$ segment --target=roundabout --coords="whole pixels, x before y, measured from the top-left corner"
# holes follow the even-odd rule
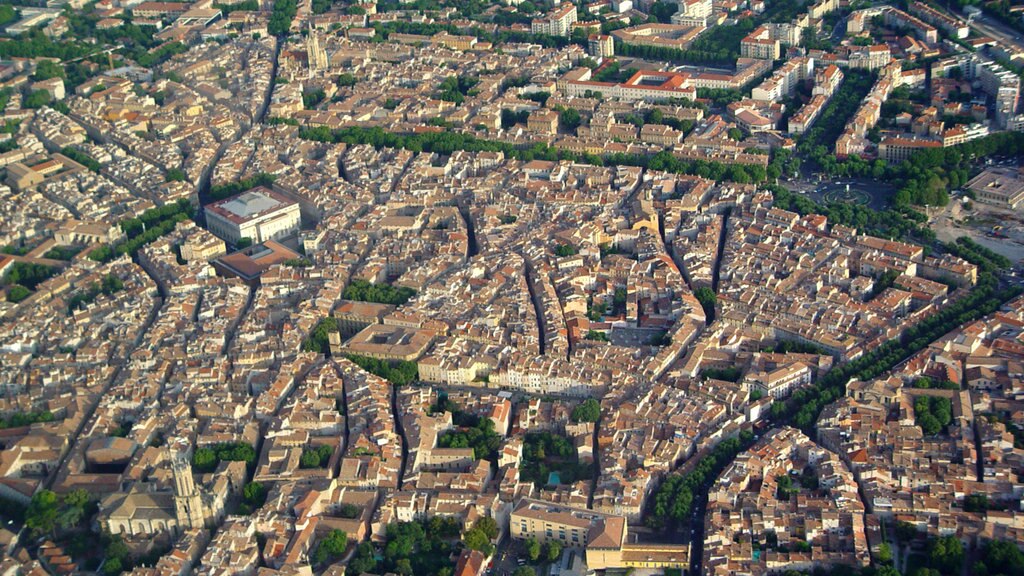
[[[833,183],[823,185],[820,189],[819,195],[827,202],[838,202],[854,204],[864,206],[871,204],[872,196],[870,192],[848,184]]]

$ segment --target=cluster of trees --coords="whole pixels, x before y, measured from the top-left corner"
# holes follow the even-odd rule
[[[672,15],[674,15],[678,10],[678,4],[666,2],[659,0],[654,2],[650,9],[650,14],[657,22],[664,23],[670,23]]]
[[[823,214],[832,223],[853,227],[866,234],[893,239],[916,239],[926,242],[934,241],[935,235],[926,225],[927,217],[907,206],[898,206],[882,210],[875,210],[869,207],[847,202],[830,202],[823,205],[814,202],[806,197],[793,194],[781,186],[770,185],[766,187],[773,192],[775,207],[796,212],[802,215],[811,214]]]
[[[336,80],[336,84],[339,88],[344,87],[351,87],[356,85],[358,81],[356,77],[353,74],[345,72],[347,73],[341,73]]]
[[[56,78],[66,79],[66,75],[63,67],[59,64],[50,60],[44,60],[37,63],[36,68],[32,76],[35,81],[41,81]]]
[[[562,546],[559,542],[552,540],[543,547],[538,543],[536,539],[531,537],[524,542],[524,547],[526,554],[526,558],[531,562],[555,562],[560,556],[562,552]],[[534,569],[527,567],[523,567],[530,572],[520,572],[521,568],[514,572],[514,576],[519,576],[535,574]]]
[[[209,197],[211,201],[218,201],[241,193],[256,187],[261,186],[270,187],[276,179],[274,175],[262,172],[236,182],[220,184],[212,187],[209,193]]]
[[[458,104],[464,102],[466,96],[471,96],[475,94],[474,87],[479,83],[479,79],[475,77],[457,76],[452,75],[446,78],[439,86],[435,96],[441,100],[451,102]]]
[[[51,411],[43,410],[45,411],[21,412],[15,413],[8,417],[0,419],[0,429],[4,429],[28,426],[32,424],[43,422],[51,422],[55,419]]]
[[[956,383],[948,380],[944,380],[936,384],[933,379],[927,376],[923,376],[914,380],[911,387],[918,389],[934,389],[959,390],[960,386]]]
[[[374,546],[369,542],[362,542],[357,547],[355,555],[348,564],[348,568],[359,574],[368,573],[373,573],[376,569],[378,563],[376,557],[376,551]]]
[[[887,270],[874,280],[870,297],[872,299],[878,296],[888,288],[892,287],[899,276],[898,272],[894,270]]]
[[[710,100],[714,106],[721,108],[728,106],[728,104],[741,100],[745,97],[744,90],[729,88],[697,88],[697,98],[704,100]]]
[[[200,473],[213,472],[221,461],[241,461],[250,466],[254,464],[256,457],[255,449],[250,445],[243,442],[235,442],[231,443],[223,443],[210,447],[199,448],[193,455],[192,465]]]
[[[355,363],[368,372],[372,373],[385,379],[397,386],[407,385],[418,378],[418,370],[416,362],[404,361],[392,361],[373,358],[359,355],[350,354],[345,357]]]
[[[649,527],[661,530],[671,524],[685,523],[689,518],[692,511],[694,496],[716,478],[726,466],[738,454],[749,447],[754,442],[753,435],[746,430],[737,437],[722,441],[708,454],[702,457],[687,474],[672,474],[658,487],[652,499],[646,521]]]
[[[62,60],[74,59],[86,56],[96,48],[76,41],[58,41],[45,34],[39,27],[29,32],[22,34],[19,38],[0,43],[0,58],[6,59],[15,58],[25,58],[50,57]],[[71,12],[66,10],[65,15]]]
[[[340,332],[337,320],[331,315],[320,320],[308,336],[303,342],[302,347],[303,351],[310,351],[325,354],[329,354],[330,350],[329,341],[330,332]]]
[[[925,559],[926,566],[914,568],[912,572],[913,576],[951,576],[960,574],[964,564],[965,552],[962,542],[955,536],[946,536],[930,540],[928,544],[927,555]]]
[[[694,295],[703,308],[708,324],[714,321],[716,317],[716,311],[717,297],[714,291],[709,287],[701,287],[694,291]]]
[[[61,497],[49,490],[42,490],[34,494],[25,512],[25,525],[35,536],[48,535],[54,538],[58,529],[69,530],[77,527],[88,520],[96,511],[96,503],[84,489],[75,489]]]
[[[268,491],[262,483],[258,482],[248,482],[243,489],[242,500],[239,506],[238,513],[242,515],[249,515],[262,506],[266,500]]]
[[[283,36],[288,34],[293,20],[297,12],[297,0],[274,0],[272,12],[268,22],[267,30],[271,35],[278,36]]]
[[[631,113],[625,117],[625,121],[641,128],[646,124],[665,125],[688,134],[694,128],[694,122],[691,120],[682,120],[672,117],[666,117],[661,110],[652,108],[639,112]]]
[[[582,122],[581,116],[578,110],[574,108],[565,108],[560,110],[559,119],[559,125],[565,130],[571,133],[575,133],[576,128],[580,126]]]
[[[742,18],[733,26],[717,26],[704,33],[685,50],[660,46],[638,45],[616,41],[616,52],[623,55],[682,64],[707,65],[733,65],[739,55],[741,40],[757,27],[753,18]]]
[[[417,293],[414,289],[407,287],[397,287],[387,284],[375,284],[359,279],[353,279],[342,293],[342,299],[369,302],[399,306],[403,305]]]
[[[280,125],[299,126],[299,121],[294,118],[271,117],[266,120],[267,125]]]
[[[358,518],[361,514],[361,508],[355,505],[347,503],[342,503],[337,510],[337,515],[342,518],[351,519]]]
[[[455,415],[461,411],[461,407],[450,398],[447,393],[443,391],[439,391],[435,403],[430,406],[428,413],[431,415],[437,414],[445,412],[449,412]]]
[[[348,546],[348,536],[344,531],[337,529],[332,529],[318,544],[312,556],[315,564],[324,564],[341,558],[344,554]]]
[[[34,246],[24,244],[22,240],[17,243],[5,245],[0,250],[0,254],[3,254],[19,256],[23,256],[30,252]]]
[[[68,304],[69,313],[81,308],[92,302],[101,294],[110,296],[122,290],[124,286],[123,281],[117,276],[112,273],[108,273],[98,282],[91,283],[87,289],[77,293],[69,299]]]
[[[90,156],[72,147],[68,146],[61,150],[61,154],[62,154],[84,166],[94,173],[99,173],[102,167],[101,164]]]
[[[967,495],[964,499],[963,504],[963,509],[968,512],[986,512],[989,508],[989,503],[987,495],[982,493],[980,493]]]
[[[792,340],[779,340],[773,347],[762,349],[762,351],[786,354],[792,353],[805,354],[815,354],[824,355],[828,353],[818,345],[809,343]]]
[[[493,518],[485,516],[477,520],[471,529],[466,532],[463,537],[463,543],[468,549],[480,551],[486,557],[491,556],[494,552],[495,548],[493,542],[498,538],[499,530],[497,523]]]
[[[323,444],[314,448],[310,448],[304,449],[300,458],[300,468],[306,469],[319,468],[326,468],[333,452],[331,445]]]
[[[834,48],[832,44],[829,40],[819,38],[817,31],[811,27],[803,28],[803,32],[801,38],[801,45],[808,50],[819,50],[830,51]],[[854,38],[855,43],[860,38]]]
[[[501,125],[503,129],[507,129],[519,124],[525,124],[527,123],[530,112],[529,110],[522,110],[517,112],[507,109],[502,109],[501,114]]]
[[[936,435],[945,429],[952,421],[952,407],[949,398],[941,397],[920,396],[915,399],[914,407],[915,415],[915,423],[919,425],[926,435]]]
[[[898,206],[911,204],[943,206],[949,202],[947,190],[957,188],[968,182],[968,172],[972,165],[981,159],[995,155],[1015,156],[1024,151],[1024,133],[1014,132],[999,132],[985,137],[952,147],[925,149],[917,152],[898,166],[892,175],[900,182],[900,188],[892,198],[892,203]]]
[[[600,403],[595,399],[589,398],[572,409],[571,416],[572,420],[577,423],[584,422],[597,422],[600,417]]]
[[[134,255],[139,249],[172,231],[178,223],[192,218],[195,210],[187,199],[181,199],[176,202],[148,210],[138,217],[125,220],[120,224],[129,239],[113,245],[101,246],[89,252],[88,257],[94,261],[103,262],[108,262],[125,254]]]
[[[221,11],[224,16],[226,16],[234,11],[260,11],[260,5],[259,0],[241,0],[243,1],[231,4],[214,3],[213,8]]]
[[[559,257],[567,257],[575,255],[578,253],[578,249],[571,244],[565,243],[564,244],[560,243],[555,246],[554,250],[554,254]]]
[[[456,430],[447,432],[438,439],[439,446],[445,448],[472,448],[474,452],[474,458],[478,460],[487,460],[496,463],[498,452],[502,445],[502,437],[495,432],[494,422],[488,418],[477,419],[475,426],[463,426]]]
[[[43,254],[43,258],[49,259],[70,261],[70,260],[81,251],[81,247],[73,246],[55,246]]]
[[[623,69],[618,61],[614,61],[609,64],[592,75],[592,80],[599,82],[620,83],[625,81],[636,73],[638,69],[634,67]]]
[[[978,559],[971,568],[970,573],[976,576],[990,576],[1020,574],[1024,573],[1024,554],[1014,542],[1004,541],[993,541],[985,544]]]
[[[13,262],[0,284],[7,287],[7,301],[16,303],[28,298],[37,287],[57,273],[56,269],[50,266],[33,262]]]
[[[326,97],[326,94],[322,87],[308,92],[303,92],[302,96],[303,102],[304,109],[313,109],[323,101]]]
[[[559,474],[559,483],[570,484],[593,475],[592,464],[581,464],[578,459],[578,454],[572,442],[564,436],[547,432],[527,434],[524,440],[523,458],[520,467],[520,474],[523,482],[532,482],[539,486],[545,485],[548,481],[549,475],[553,472]]]
[[[50,103],[52,99],[51,95],[45,90],[28,90],[25,94],[22,103],[23,108],[30,109],[38,109]]]
[[[302,257],[296,258],[289,259],[283,262],[283,265],[290,267],[299,268],[304,268],[311,267],[312,263],[309,259]]]
[[[978,2],[975,0],[955,0],[955,3],[962,7],[966,5],[979,4],[983,11],[1004,24],[1013,28],[1019,32],[1024,32],[1024,22],[1022,22],[1020,13],[1011,11],[1014,7],[1014,3],[1007,0],[994,0],[986,2]]]
[[[593,341],[604,342],[610,342],[610,339],[606,332],[602,331],[594,330],[589,330],[584,334],[584,339]]]
[[[147,49],[141,45],[131,49],[126,48],[121,51],[127,56],[143,67],[150,68],[160,65],[175,55],[183,53],[188,50],[188,46],[181,42],[174,41],[165,44],[151,50]]]
[[[11,303],[20,303],[29,297],[34,292],[26,287],[19,284],[10,284],[7,290],[6,300]]]
[[[2,284],[7,285],[15,284],[26,287],[31,290],[35,290],[38,285],[56,274],[57,268],[35,263],[21,262],[14,262],[10,267],[4,276]]]
[[[436,518],[424,523],[414,522],[389,524],[386,531],[386,542],[380,562],[375,562],[371,573],[384,573],[391,572],[404,576],[451,576],[454,567],[450,558],[454,547],[452,540],[458,539],[460,529],[454,518]],[[369,563],[364,561],[356,565],[350,563],[348,567],[355,573],[362,573]],[[362,545],[357,552],[357,559],[364,557],[365,553]],[[373,553],[372,544],[368,552]]]
[[[10,4],[0,5],[0,26],[8,24],[18,19],[20,16],[17,10]]]
[[[705,379],[713,379],[734,382],[738,382],[742,376],[742,371],[737,367],[731,366],[726,368],[706,368],[700,371],[701,377]]]

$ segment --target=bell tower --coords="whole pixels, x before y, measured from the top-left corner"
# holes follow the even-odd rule
[[[174,484],[175,502],[175,512],[179,527],[183,529],[204,527],[207,515],[201,496],[195,486],[189,455],[188,446],[181,440],[174,443],[170,451],[171,455],[171,464]]]

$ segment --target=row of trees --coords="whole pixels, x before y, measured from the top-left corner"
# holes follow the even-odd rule
[[[480,27],[460,28],[451,24],[409,22],[411,21],[397,21],[393,22],[376,22],[371,25],[375,30],[374,42],[385,42],[391,33],[413,34],[431,36],[439,32],[446,31],[451,34],[467,34],[475,36],[481,41],[490,42],[496,45],[512,43],[526,43],[537,44],[545,48],[562,48],[573,43],[585,46],[587,41],[585,34],[582,39],[507,30],[500,30],[495,33]]]
[[[958,300],[936,314],[905,330],[901,338],[887,342],[871,352],[841,366],[834,368],[814,384],[796,391],[788,400],[775,402],[772,406],[772,417],[779,423],[789,423],[806,431],[811,431],[822,408],[844,394],[846,384],[852,379],[869,380],[878,376],[956,327],[994,312],[1005,302],[1020,294],[1019,288],[999,289],[997,280],[989,274],[981,274],[979,278],[977,287],[968,295]]]
[[[708,454],[702,457],[690,471],[684,474],[672,474],[657,488],[652,499],[646,520],[648,526],[655,529],[663,529],[670,525],[680,525],[688,520],[693,509],[695,495],[702,492],[735,457],[753,443],[753,435],[745,430],[739,436],[722,441]]]
[[[508,157],[526,161],[538,159],[555,161],[568,160],[603,166],[640,166],[673,173],[694,175],[717,180],[728,180],[740,183],[754,183],[766,181],[769,177],[776,178],[781,174],[781,165],[790,157],[783,152],[778,152],[767,169],[763,166],[750,164],[725,164],[713,161],[681,159],[666,151],[652,156],[618,153],[602,157],[559,149],[538,143],[526,148],[520,148],[508,143],[482,139],[471,135],[451,132],[429,132],[405,135],[386,132],[380,128],[349,127],[335,130],[325,127],[304,127],[299,130],[300,137],[314,141],[352,144],[368,144],[378,148],[399,148],[417,152],[430,152],[440,154],[450,154],[459,150],[474,152],[486,151],[503,153]]]
[[[968,237],[962,236],[954,242],[943,245],[947,251],[976,265],[982,273],[992,273],[1009,267],[1013,264],[1006,258],[976,243]]]
[[[148,210],[137,218],[128,219],[122,226],[129,238],[114,245],[107,245],[96,248],[89,252],[88,258],[98,262],[108,262],[126,254],[133,255],[142,247],[171,232],[178,223],[192,218],[195,210],[187,199],[182,199],[176,202]]]
[[[250,177],[234,182],[221,184],[211,187],[208,198],[212,201],[219,201],[241,193],[256,187],[261,186],[268,187],[272,185],[276,178],[271,174],[261,172]]]
[[[848,121],[856,111],[869,92],[876,79],[876,74],[863,70],[848,69],[843,81],[811,129],[805,132],[798,143],[798,150],[822,166],[836,162],[835,157],[832,153],[837,139],[842,133]]]
[[[99,173],[102,167],[100,163],[90,156],[72,147],[68,146],[61,150],[61,154],[84,166],[94,173]]]

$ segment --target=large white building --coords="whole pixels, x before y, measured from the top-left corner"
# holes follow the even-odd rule
[[[543,34],[559,36],[569,36],[571,32],[572,24],[577,21],[577,13],[576,6],[570,2],[562,6],[557,7],[541,18],[533,20],[531,26],[531,32],[538,34]]]
[[[243,238],[249,238],[255,243],[278,239],[298,232],[301,226],[300,207],[297,203],[274,191],[264,187],[258,187],[238,195],[206,206],[205,211],[208,230],[229,242],[236,244]]]

